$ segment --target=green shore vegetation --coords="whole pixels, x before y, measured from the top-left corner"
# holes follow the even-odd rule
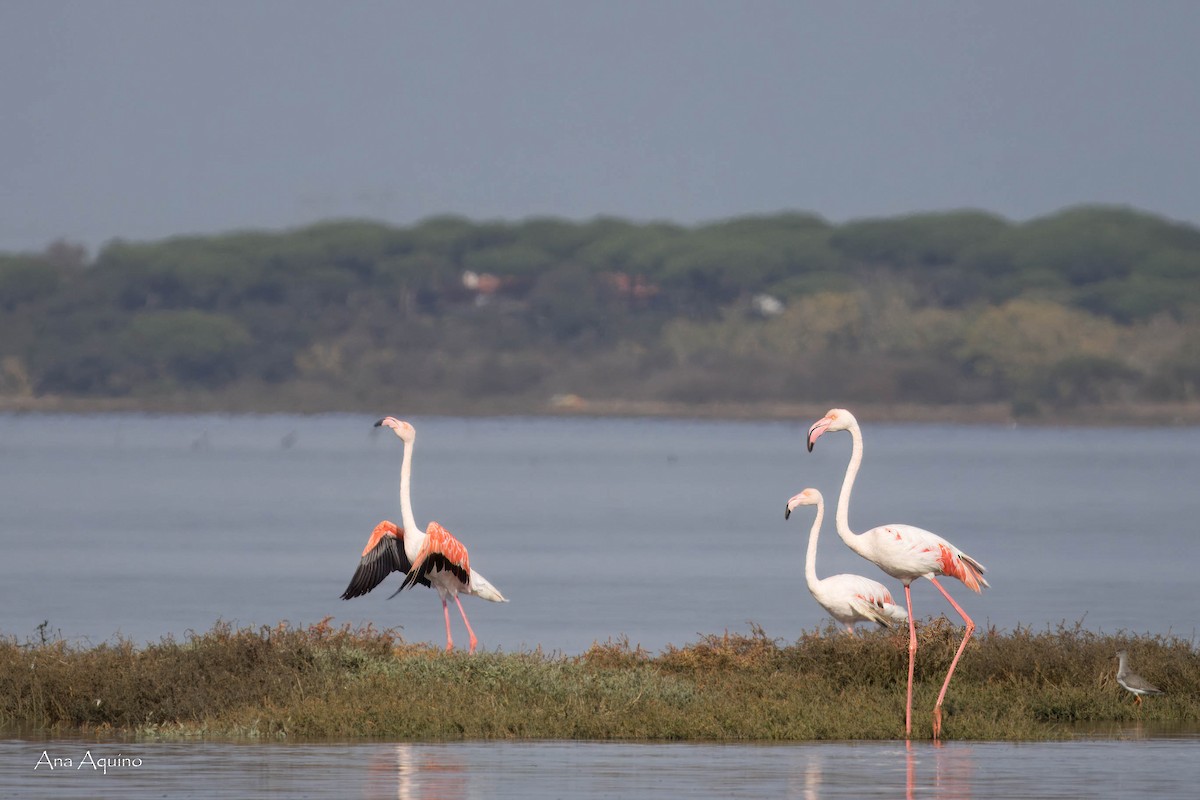
[[[442,215],[404,228],[360,220],[331,221],[287,231],[247,231],[146,242],[109,241],[95,255],[61,240],[39,253],[0,253],[0,409],[208,411],[341,411],[405,409],[405,413],[631,413],[785,415],[801,403],[804,417],[833,405],[881,408],[872,418],[905,416],[904,408],[984,409],[974,419],[1039,421],[1194,422],[1200,414],[1200,228],[1127,208],[1085,205],[1020,223],[972,210],[832,223],[808,212],[744,217],[691,226],[600,218],[577,222],[549,217],[497,223]]]
[[[85,647],[42,634],[38,640],[0,639],[0,725],[54,733],[152,738],[359,739],[423,740],[540,739],[692,741],[778,741],[902,739],[908,631],[868,631],[852,638],[831,628],[804,634],[792,644],[773,640],[756,627],[750,635],[713,635],[654,655],[623,640],[597,643],[578,657],[534,651],[462,653],[404,641],[395,631],[333,626],[326,621],[304,628],[281,624],[252,630],[219,623],[210,631],[139,647],[126,639]],[[943,736],[950,739],[1038,740],[1070,738],[1079,723],[1135,722],[1200,726],[1200,657],[1193,642],[1155,636],[1099,635],[1077,625],[1039,632],[979,630],[966,650],[947,695]],[[914,738],[930,738],[932,707],[962,631],[941,618],[920,624],[914,707]],[[1139,673],[1167,692],[1138,706],[1115,681],[1115,652],[1126,648]]]

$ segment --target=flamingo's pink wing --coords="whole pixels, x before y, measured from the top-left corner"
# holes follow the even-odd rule
[[[437,522],[430,522],[426,530],[426,536],[421,548],[400,590],[416,582],[424,582],[427,586],[429,573],[437,570],[450,572],[465,585],[470,583],[470,570],[468,554],[466,547]]]
[[[915,555],[930,572],[959,579],[970,589],[978,593],[989,585],[983,575],[986,570],[979,562],[964,553],[945,539],[926,530],[905,525],[890,525],[879,528],[887,535],[894,536],[897,543]]]
[[[403,543],[403,529],[386,520],[376,526],[363,552],[359,563],[345,592],[341,595],[341,599],[348,599],[366,594],[378,585],[390,574],[397,571],[407,574],[412,567],[405,554]]]
[[[988,583],[983,577],[984,567],[976,561],[947,543],[938,545],[937,560],[942,573],[948,576],[956,578],[963,582],[968,588],[977,593],[981,592],[983,587],[987,587]]]

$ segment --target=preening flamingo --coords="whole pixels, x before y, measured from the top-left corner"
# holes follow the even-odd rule
[[[908,525],[894,524],[877,527],[857,535],[849,527],[848,510],[851,491],[863,457],[863,443],[860,426],[852,413],[844,409],[833,409],[812,425],[808,433],[807,446],[810,453],[819,436],[831,431],[849,431],[852,439],[852,453],[843,481],[836,514],[838,534],[851,549],[904,583],[910,635],[908,681],[906,705],[906,736],[911,734],[912,697],[915,657],[917,646],[911,601],[910,583],[921,577],[927,578],[946,598],[965,621],[965,633],[948,670],[934,709],[933,734],[935,739],[940,736],[943,701],[954,670],[975,627],[972,620],[935,578],[939,575],[955,577],[976,593],[989,585],[983,577],[985,568],[942,537],[925,530]]]
[[[477,641],[458,594],[472,595],[494,602],[507,602],[503,595],[479,573],[470,567],[467,548],[437,522],[430,522],[424,533],[418,528],[412,510],[410,492],[412,454],[416,432],[411,424],[389,416],[377,421],[374,425],[391,428],[404,444],[400,480],[402,528],[387,520],[380,522],[374,529],[348,587],[340,597],[345,600],[368,593],[394,571],[405,573],[405,578],[391,598],[407,587],[417,584],[434,587],[440,595],[446,624],[447,652],[453,648],[448,601],[451,597],[455,600],[469,635],[469,652],[474,653]]]
[[[861,621],[874,622],[884,627],[907,621],[907,613],[896,604],[887,588],[880,583],[860,575],[842,573],[822,579],[817,578],[815,564],[819,534],[824,515],[823,495],[815,488],[807,488],[787,501],[785,520],[795,508],[804,505],[816,505],[816,515],[809,535],[805,572],[808,589],[816,601],[853,636],[855,623]]]
[[[1127,665],[1128,655],[1125,649],[1117,652],[1116,656],[1119,662],[1116,678],[1118,684],[1133,694],[1135,698],[1135,704],[1140,706],[1142,702],[1142,696],[1163,694],[1164,692],[1151,684],[1141,676],[1129,670]]]

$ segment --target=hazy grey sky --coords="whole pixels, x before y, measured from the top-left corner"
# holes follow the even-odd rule
[[[792,209],[813,211],[833,220],[975,206],[1021,220],[1081,202],[1119,203],[1200,224],[1200,2],[1038,0],[1031,2],[714,2],[710,0],[548,0],[388,2],[100,0],[0,0],[0,251],[40,249],[59,236],[83,242],[93,250],[112,237],[139,240],[244,228],[286,228],[329,217],[367,217],[402,225],[446,211],[478,219],[518,220],[535,214],[584,219],[600,214],[689,222]]]

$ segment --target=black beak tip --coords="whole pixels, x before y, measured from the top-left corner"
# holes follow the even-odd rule
[[[785,520],[788,520],[790,517],[791,509],[789,508],[785,508]]]
[[[807,444],[807,448],[808,452],[812,452],[814,444],[810,439]]]
[[[384,421],[384,418],[381,418],[374,423],[373,427],[381,427]],[[810,445],[810,449],[811,451],[811,447]]]

